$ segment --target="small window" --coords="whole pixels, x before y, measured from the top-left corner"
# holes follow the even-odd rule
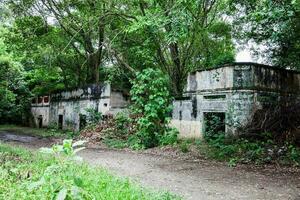
[[[32,104],[36,104],[37,103],[37,99],[35,98],[33,99],[32,100]]]
[[[44,96],[44,103],[49,103],[49,96]]]
[[[107,107],[109,105],[106,103],[104,103],[104,107]]]
[[[43,98],[42,97],[38,97],[38,104],[42,103],[43,102]]]
[[[203,99],[213,100],[222,99],[226,99],[226,95],[208,95],[203,97],[205,98]]]

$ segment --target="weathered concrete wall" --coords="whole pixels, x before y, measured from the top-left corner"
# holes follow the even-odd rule
[[[66,129],[79,130],[79,126],[80,122],[79,117],[80,119],[80,114],[84,115],[88,115],[87,109],[92,109],[97,110],[97,106],[98,106],[97,100],[90,100],[86,99],[86,100],[63,101],[52,102],[50,106],[50,113],[49,117],[50,121],[50,124],[54,125],[58,125],[59,121],[59,115],[63,115],[63,129]]]
[[[112,91],[110,84],[104,84],[102,85],[90,85],[83,88],[80,88],[69,91],[64,91],[59,93],[53,94],[50,97],[51,100],[47,107],[48,111],[46,112],[40,107],[36,107],[32,106],[32,111],[34,115],[36,120],[38,120],[37,116],[42,112],[47,118],[48,122],[45,126],[51,125],[52,126],[58,126],[62,122],[62,129],[68,129],[79,130],[80,124],[80,115],[86,116],[90,115],[87,109],[91,109],[96,111],[104,115],[110,114],[114,114],[120,111],[127,106],[128,102],[121,92]],[[60,114],[62,121],[60,121]]]
[[[34,121],[34,123],[36,127],[39,127],[40,122],[38,121],[41,120],[42,120],[42,127],[47,127],[49,124],[49,106],[35,106],[37,107],[33,107],[32,106],[31,111]]]
[[[238,128],[243,126],[251,119],[252,115],[256,109],[260,109],[266,104],[277,103],[280,98],[289,99],[295,99],[299,98],[300,88],[300,73],[252,63],[237,63],[239,64],[229,65],[213,69],[197,71],[188,75],[186,91],[184,95],[185,100],[178,100],[174,101],[173,106],[172,120],[171,124],[175,127],[179,129],[181,137],[200,137],[205,133],[204,120],[205,113],[225,113],[225,119],[226,125],[225,132],[228,134],[237,134]]]
[[[31,112],[33,117],[34,123],[36,127],[47,127],[49,124],[49,96],[43,96],[33,99],[33,100],[31,108]]]

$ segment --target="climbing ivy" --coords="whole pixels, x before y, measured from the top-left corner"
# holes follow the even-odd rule
[[[147,68],[141,72],[138,72],[135,79],[131,81],[133,85],[131,91],[132,108],[132,112],[138,116],[137,121],[137,136],[141,145],[146,148],[157,146],[159,142],[159,138],[164,134],[167,129],[167,125],[169,121],[169,115],[172,109],[171,104],[171,98],[168,86],[168,78],[160,70],[156,70],[151,68]]]

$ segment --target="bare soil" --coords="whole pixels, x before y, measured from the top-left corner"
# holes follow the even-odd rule
[[[140,183],[145,186],[158,190],[166,190],[182,196],[185,199],[193,199],[197,200],[202,199],[250,199],[262,199],[283,200],[287,199],[294,200],[300,200],[300,170],[293,168],[278,168],[274,166],[269,166],[260,168],[251,166],[239,166],[234,168],[228,167],[226,163],[217,162],[201,159],[186,159],[172,157],[154,153],[137,152],[118,150],[113,150],[105,148],[89,148],[80,153],[84,160],[94,166],[101,166],[110,170],[122,177],[127,177]],[[43,146],[48,146],[59,141],[57,139],[32,137],[6,132],[0,132],[0,140],[4,141],[13,145],[19,145],[31,149],[36,149]]]

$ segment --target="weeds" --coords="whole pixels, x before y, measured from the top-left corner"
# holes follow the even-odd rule
[[[234,166],[238,163],[245,163],[243,164],[253,163],[259,165],[264,164],[275,163],[283,165],[287,165],[300,166],[300,148],[294,145],[287,143],[282,144],[278,144],[273,140],[268,137],[269,134],[265,134],[267,138],[258,140],[257,139],[241,138],[233,138],[229,136],[225,137],[225,134],[216,134],[212,138],[204,140],[201,142],[196,144],[200,153],[205,155],[206,157],[222,161],[227,161],[230,166]]]
[[[22,149],[0,144],[0,199],[26,199],[30,200],[37,199],[100,199],[112,200],[119,199],[142,199],[146,200],[151,199],[165,199],[163,200],[180,199],[168,193],[155,193],[136,185],[127,179],[116,178],[106,171],[100,168],[92,168],[85,164],[81,163],[76,163],[70,159],[63,160],[59,161],[58,159],[62,159],[61,154],[65,155],[64,158],[76,155],[76,149],[70,140],[63,143],[65,144],[56,146],[51,149],[43,149],[53,153],[57,156],[50,155],[48,156],[29,152]]]

